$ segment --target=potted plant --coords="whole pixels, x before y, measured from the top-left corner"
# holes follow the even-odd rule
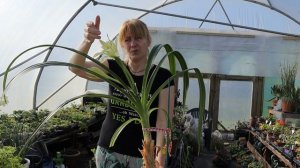
[[[1,114],[0,117],[0,161],[1,159],[0,167],[17,167],[22,164],[22,167],[29,167],[30,161],[25,155],[24,153],[20,153],[20,151],[29,136],[30,129],[27,123],[21,123],[16,120],[16,116],[14,112],[13,114],[10,115],[6,114]]]
[[[171,156],[169,166],[172,167],[179,167],[192,168],[193,166],[194,157],[196,156],[194,151],[195,151],[197,147],[189,134],[184,132],[184,126],[186,118],[185,115],[187,111],[188,111],[187,106],[183,106],[182,104],[183,103],[178,101],[174,109],[174,114],[172,128],[172,143]]]
[[[27,152],[31,150],[36,141],[34,141],[26,147],[23,145],[25,145],[27,140],[30,136],[30,133],[36,128],[32,125],[36,125],[35,121],[38,122],[38,120],[32,120],[32,119],[37,117],[31,111],[27,111],[19,110],[18,111],[14,111],[13,114],[7,115],[9,114],[4,114],[0,115],[0,134],[1,144],[4,146],[13,146],[14,148],[14,154],[16,157],[20,157],[22,162],[26,162],[29,159],[35,158],[39,163],[42,159],[42,157],[34,154],[27,155]],[[35,164],[35,162],[32,163]]]
[[[296,63],[291,65],[287,63],[281,67],[281,79],[282,85],[281,83],[282,93],[282,98],[281,96],[282,102],[282,111],[285,112],[293,112],[295,111],[296,103],[298,102],[299,96],[299,89],[296,89],[295,84],[296,77],[297,73],[297,65]]]
[[[149,100],[148,97],[152,83],[157,73],[158,69],[167,57],[169,60],[170,70],[173,75],[169,80],[172,80],[179,76],[183,76],[184,85],[183,90],[183,103],[184,105],[188,86],[188,71],[193,70],[197,77],[200,91],[199,100],[199,118],[203,118],[203,116],[205,105],[205,87],[202,75],[198,68],[194,68],[188,69],[183,56],[178,51],[174,51],[169,44],[162,45],[160,44],[153,47],[149,54],[144,76],[141,93],[137,93],[137,89],[129,72],[126,67],[125,63],[120,59],[117,50],[116,43],[112,41],[106,42],[101,41],[105,54],[116,61],[123,70],[129,82],[124,81],[117,76],[103,64],[101,62],[86,54],[71,48],[54,45],[40,45],[26,50],[17,56],[9,65],[4,76],[3,85],[3,93],[6,93],[7,83],[7,76],[12,66],[17,59],[25,53],[36,48],[47,47],[50,49],[57,48],[61,48],[75,52],[92,61],[99,65],[102,69],[94,68],[86,68],[78,65],[62,62],[53,61],[35,64],[25,69],[20,74],[37,68],[41,68],[47,66],[63,66],[79,68],[80,69],[91,75],[91,77],[95,76],[102,79],[112,85],[128,98],[129,102],[106,94],[88,94],[92,96],[98,96],[111,99],[123,103],[138,113],[139,117],[130,119],[122,124],[112,137],[110,145],[113,146],[117,138],[124,128],[130,123],[135,121],[140,122],[142,128],[148,128],[150,127],[149,116],[155,109],[151,109],[150,106],[163,88],[168,85],[169,81],[164,82],[154,93]],[[154,155],[154,146],[151,134],[148,130],[143,129],[144,145],[142,150],[143,160],[147,167],[153,168],[155,164]],[[83,96],[87,96],[87,94],[79,96],[70,99],[65,102],[57,109],[51,112],[39,126],[28,140],[28,144],[32,141],[41,128],[58,110],[62,106],[70,102]],[[161,59],[154,70],[151,76],[149,74],[153,61],[156,57],[161,49],[165,49],[166,53]],[[202,138],[202,127],[199,127],[197,136],[198,144],[198,154],[201,150]],[[178,71],[176,67],[176,59],[181,67],[181,71]],[[168,119],[168,127],[171,128],[171,121]],[[202,125],[202,120],[199,120],[198,125]],[[167,111],[165,116],[169,116],[169,112]],[[167,139],[167,145],[171,140]],[[125,89],[121,88],[121,84]],[[109,74],[104,73],[103,70]]]
[[[52,136],[56,136],[76,130],[78,132],[83,132],[87,130],[87,125],[86,123],[94,116],[94,112],[91,110],[84,109],[86,110],[82,111],[80,106],[75,104],[71,104],[71,106],[61,108],[45,125],[41,130],[43,131],[43,135],[47,137]]]
[[[11,146],[4,146],[0,147],[0,166],[4,168],[24,168],[24,165],[21,163],[22,159],[20,156],[16,155],[16,148]]]

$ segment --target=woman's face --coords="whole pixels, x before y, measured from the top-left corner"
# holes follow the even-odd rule
[[[128,33],[125,37],[125,38],[121,45],[127,57],[132,61],[138,61],[147,58],[148,50],[149,44],[150,46],[150,41],[144,37],[140,37],[136,36],[131,33]]]

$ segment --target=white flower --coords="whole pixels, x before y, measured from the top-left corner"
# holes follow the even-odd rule
[[[117,47],[117,41],[115,40],[109,40],[106,42],[100,39],[101,40],[99,40],[102,46],[102,50],[103,48],[102,52],[96,54],[95,56],[104,54],[105,55],[111,58],[119,57],[119,55]]]

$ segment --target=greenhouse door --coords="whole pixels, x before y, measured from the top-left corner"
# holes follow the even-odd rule
[[[260,116],[262,112],[263,77],[238,76],[213,74],[204,74],[204,79],[206,90],[206,102],[205,109],[209,111],[213,120],[212,125],[213,130],[220,128],[219,126],[223,125],[227,129],[234,129],[238,121],[248,121],[253,116]],[[190,85],[187,97],[187,109],[197,108],[198,104],[199,90],[197,86],[198,84],[194,74],[190,74]],[[180,92],[179,100],[182,100],[182,78],[179,78],[178,83],[178,88]]]
[[[242,122],[245,121],[249,121],[252,116],[260,116],[262,113],[262,98],[263,78],[261,77],[232,76],[232,75],[213,75],[210,79],[210,100],[209,109],[213,115],[213,130],[225,127],[227,130],[234,129],[238,121]]]

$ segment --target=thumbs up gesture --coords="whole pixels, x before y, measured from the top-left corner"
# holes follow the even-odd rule
[[[89,43],[93,43],[95,39],[99,39],[101,38],[100,34],[101,36],[100,27],[100,17],[98,14],[95,19],[95,22],[91,21],[87,22],[86,25],[85,29],[84,30],[84,35],[85,41],[87,41]]]

